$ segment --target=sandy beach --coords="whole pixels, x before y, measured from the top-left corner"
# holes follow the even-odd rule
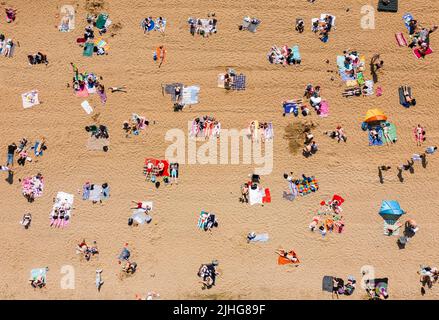
[[[86,1],[1,1],[0,32],[18,43],[12,58],[0,56],[0,163],[6,162],[8,145],[25,137],[32,141],[45,137],[48,145],[44,155],[23,166],[14,164],[14,184],[6,183],[7,172],[0,172],[0,241],[2,245],[0,299],[134,299],[136,293],[159,292],[161,299],[331,299],[331,294],[322,290],[322,276],[355,277],[360,283],[362,266],[373,265],[377,278],[389,278],[389,299],[439,299],[439,289],[436,284],[422,296],[418,272],[420,265],[436,266],[439,261],[439,173],[438,153],[428,156],[426,169],[416,162],[413,174],[404,171],[404,183],[398,181],[396,168],[413,156],[439,143],[439,124],[435,107],[438,98],[439,56],[437,52],[417,60],[410,49],[396,45],[395,32],[408,34],[401,16],[408,11],[424,26],[431,27],[438,23],[439,6],[433,2],[400,1],[398,13],[375,12],[375,29],[364,30],[360,24],[364,4],[376,7],[376,1],[345,0],[339,1],[318,0],[312,4],[304,0],[249,1],[155,0],[144,2],[136,0],[104,1],[102,9],[118,27],[104,35],[110,46],[109,55],[85,57],[75,39],[83,36],[86,25]],[[169,142],[165,141],[166,132],[174,127],[188,133],[188,121],[203,115],[210,115],[221,121],[222,128],[244,130],[253,120],[273,122],[274,165],[271,174],[261,176],[261,184],[271,190],[271,203],[253,206],[239,202],[240,188],[255,168],[255,164],[180,164],[178,185],[154,187],[142,174],[145,158],[164,159]],[[336,57],[349,49],[358,51],[368,61],[378,52],[384,62],[376,86],[382,86],[383,96],[341,97],[346,86],[337,74]],[[127,93],[107,93],[108,101],[103,106],[96,94],[87,98],[95,113],[87,115],[81,107],[82,99],[72,94],[72,62],[81,70],[101,75],[104,87],[127,86]],[[403,250],[397,247],[397,237],[383,235],[383,218],[378,214],[382,200],[397,200],[406,213],[400,220],[415,219],[420,229]],[[329,117],[321,118],[312,110],[309,117],[283,116],[282,101],[301,97],[308,82],[321,87],[322,96],[329,102]],[[329,199],[335,194],[342,196],[345,227],[341,234],[332,233],[324,237],[308,228],[322,201]],[[374,108],[380,108],[397,128],[398,141],[390,146],[369,146],[367,133],[360,128],[367,112]],[[287,125],[297,126],[304,120],[317,124],[313,132],[320,150],[310,158],[291,153],[284,135]],[[174,82],[200,86],[199,103],[174,113],[170,95],[162,95],[162,84]],[[58,190],[75,195],[73,215],[68,228],[58,229],[49,227],[49,215]],[[289,188],[283,174],[293,171],[295,177],[315,176],[321,186],[317,192],[291,201],[283,200],[282,193]],[[96,122],[91,118],[99,112],[98,123],[107,126],[111,142],[108,152],[91,151],[86,148],[88,134],[83,128]],[[283,66],[268,63],[267,54],[272,46],[299,45],[302,64]],[[154,201],[151,224],[132,228],[127,225],[132,200]],[[229,67],[246,74],[246,91],[228,91],[217,87],[217,76]],[[188,17],[204,17],[215,12],[218,32],[205,38],[190,35]],[[43,196],[30,203],[22,196],[20,180],[38,173],[43,174],[45,185]],[[323,13],[336,15],[336,28],[331,31],[328,43],[323,43],[311,30],[311,19]],[[101,204],[81,200],[82,185],[88,181],[98,184],[109,183],[111,196]],[[202,290],[197,275],[198,267],[213,260],[219,260],[217,283],[211,290]],[[121,126],[134,113],[145,116],[151,124],[137,136],[126,138]],[[129,244],[133,260],[139,265],[136,274],[123,275],[116,259],[125,243]],[[60,9],[66,2],[76,8],[76,27],[70,32],[59,32]],[[155,31],[145,35],[139,23],[147,16],[167,18],[165,35]],[[295,250],[301,262],[297,268],[278,265],[275,250],[281,247]],[[75,247],[83,239],[97,242],[100,254],[86,262],[75,253]],[[220,226],[207,233],[196,228],[201,210],[216,213]],[[38,291],[29,285],[29,270],[49,266],[46,287]],[[402,85],[410,85],[417,100],[416,106],[407,109],[399,104],[398,89]],[[75,289],[61,289],[62,269],[65,265],[75,267]],[[29,109],[22,108],[21,93],[37,89],[41,103]],[[255,33],[237,30],[246,15],[259,18],[262,22]],[[348,141],[338,143],[322,134],[343,125]],[[248,244],[245,237],[251,231],[270,234],[269,242]],[[426,129],[427,139],[421,147],[416,145],[412,130],[419,123]],[[26,57],[40,51],[48,56],[49,65],[30,65]],[[161,68],[152,59],[153,51],[162,44],[168,52]],[[18,8],[16,21],[6,24],[3,10],[8,7]],[[368,299],[359,282],[354,294],[339,299]],[[32,224],[26,231],[19,223],[25,212],[32,212]],[[104,282],[100,293],[95,288],[95,270],[101,268]],[[382,165],[393,167],[384,176],[384,184],[379,183],[377,167]],[[299,33],[293,29],[297,16],[305,20],[305,32]],[[439,51],[439,32],[431,33],[431,49]],[[372,79],[368,69],[364,78]]]

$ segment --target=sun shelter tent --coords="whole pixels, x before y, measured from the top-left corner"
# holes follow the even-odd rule
[[[383,218],[384,220],[390,224],[394,224],[404,213],[405,215],[405,211],[401,209],[400,205],[397,201],[391,200],[383,200],[381,206],[379,213]]]
[[[29,92],[27,92],[22,94],[22,104],[25,109],[30,108],[41,103],[39,101],[38,91],[37,90],[33,90]]]
[[[371,109],[367,111],[366,116],[364,120],[364,122],[369,123],[374,122],[385,121],[387,120],[387,116],[384,113],[384,112],[379,109]]]
[[[377,10],[380,12],[392,12],[396,13],[398,10],[398,0],[387,0],[389,1],[383,0],[379,0],[378,3]]]

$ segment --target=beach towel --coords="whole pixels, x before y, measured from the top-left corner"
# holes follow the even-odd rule
[[[319,116],[321,117],[325,117],[329,116],[329,105],[328,101],[324,100],[323,102],[322,100],[319,111],[320,112]]]
[[[290,101],[286,101],[283,103],[284,115],[289,113],[293,113],[296,116],[298,116],[299,112],[300,107],[301,109],[302,104],[302,100],[288,100]]]
[[[407,103],[405,98],[404,93],[403,87],[399,87],[398,89],[399,99],[399,103],[403,106],[407,108],[411,107],[409,106],[411,105]],[[412,87],[408,87],[408,92],[411,97],[412,92],[411,89],[411,88]]]
[[[36,105],[40,104],[39,100],[38,91],[39,90],[32,90],[32,91],[24,93],[20,96],[22,96],[22,102],[23,108],[28,109],[26,108],[31,108]]]
[[[246,76],[242,74],[238,75],[237,74],[234,78],[234,82],[232,83],[231,88],[234,90],[245,90],[246,88]]]
[[[398,10],[398,0],[390,0],[390,3],[388,4],[385,3],[381,0],[379,0],[378,4],[377,9],[379,12],[391,12],[396,13]]]
[[[395,36],[397,43],[400,47],[405,46],[407,46],[407,42],[404,36],[401,32],[397,33],[396,32]]]
[[[322,291],[331,292],[332,294],[333,290],[333,286],[334,282],[333,283],[334,278],[331,276],[324,276],[322,280]]]
[[[249,241],[251,242],[267,242],[269,240],[269,236],[268,233],[263,233],[265,234],[256,234],[256,236]]]
[[[56,227],[63,227],[67,226],[70,222],[72,216],[72,212],[74,200],[74,195],[72,194],[67,193],[63,192],[58,192],[55,199],[50,215],[50,225]],[[65,209],[64,219],[54,219],[53,216],[55,212],[55,210],[61,208]]]
[[[93,55],[94,49],[94,43],[85,43],[83,52],[83,56],[91,57]]]
[[[87,114],[91,114],[93,111],[93,109],[87,100],[84,100],[81,104],[82,107]]]
[[[175,102],[176,101],[175,88],[179,87],[182,88],[185,86],[181,83],[171,83],[173,84],[168,84],[162,85],[162,92],[163,96],[165,93],[171,95],[171,100]]]
[[[260,22],[261,21],[257,20],[257,23],[255,23],[251,22],[248,27],[247,30],[250,32],[255,33],[257,29],[258,25],[259,27]]]
[[[27,177],[22,180],[22,191],[23,195],[28,196],[26,195],[31,195],[35,198],[40,197],[43,195],[44,185],[44,181],[43,179],[39,179],[35,177]]]
[[[87,141],[86,146],[88,150],[99,151],[103,151],[104,146],[109,147],[110,145],[110,141],[109,139],[101,138],[97,138],[93,136],[91,136]]]
[[[297,260],[298,261],[294,262],[289,259],[282,256],[279,256],[278,259],[278,265],[293,264],[299,264],[300,262],[295,252],[292,250],[293,251],[289,251],[289,254],[296,256]]]
[[[267,188],[264,189],[264,194],[262,198],[262,203],[271,203],[271,194],[269,189]]]
[[[411,13],[405,13],[402,18],[404,22],[404,24],[406,27],[409,32],[410,30],[410,21],[414,19]]]
[[[157,171],[158,172],[152,172],[157,176],[169,176],[169,167],[170,165],[168,161],[163,159],[146,158],[144,163],[145,165],[145,166],[150,162],[152,163],[154,167],[157,167],[160,161],[161,162],[164,164],[163,170],[161,174]],[[146,174],[146,171],[144,171],[144,174]]]
[[[369,146],[382,146],[384,142],[383,141],[382,131],[381,127],[376,127],[378,128],[374,128],[377,130],[379,138],[378,139],[378,140],[373,141],[373,140],[369,131],[368,132]]]
[[[160,28],[162,32],[164,32],[166,28],[167,20],[164,18],[162,18],[162,26],[160,26],[159,19],[158,17],[155,21],[155,26],[154,30],[159,31],[160,31]]]
[[[398,141],[397,140],[397,135],[396,126],[392,123],[391,122],[388,126],[388,135],[390,139],[390,140],[383,136],[383,141],[389,143]]]
[[[101,29],[105,27],[108,17],[109,17],[108,14],[104,13],[100,13],[96,21],[96,28]]]
[[[362,86],[365,82],[364,77],[362,72],[358,72],[360,73],[357,73],[357,81],[360,86]]]
[[[182,104],[187,105],[191,105],[196,104],[200,101],[198,100],[199,96],[200,86],[190,86],[188,87],[184,87],[182,91]]]
[[[34,155],[38,157],[39,156],[43,156],[43,149],[40,149],[38,152],[38,148],[40,144],[40,141],[37,140],[32,148],[34,151]]]
[[[299,49],[299,46],[296,45],[292,47],[292,51],[293,59],[300,63],[301,61],[301,57]]]
[[[424,56],[422,56],[419,50],[419,48],[417,48],[413,49],[413,53],[417,59],[424,58],[424,57],[433,53],[433,51],[431,47],[429,47],[425,53]]]
[[[221,88],[225,88],[225,74],[220,74],[219,73],[218,78],[217,86]]]
[[[203,211],[201,211],[198,221],[197,225],[199,229],[204,229],[207,223],[209,215],[211,215],[207,212]]]

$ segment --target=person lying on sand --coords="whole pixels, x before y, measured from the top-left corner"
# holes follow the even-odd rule
[[[289,252],[284,249],[279,249],[275,251],[278,255],[287,259],[294,263],[296,263],[298,260],[297,256],[294,253],[293,255],[293,251],[289,251]]]
[[[109,90],[112,92],[110,93],[118,92],[122,92],[127,93],[126,88],[127,87],[124,86],[120,87],[109,87]]]

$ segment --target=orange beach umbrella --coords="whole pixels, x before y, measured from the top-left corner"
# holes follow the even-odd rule
[[[387,116],[379,109],[371,109],[367,111],[366,116],[364,121],[367,122],[381,121],[385,121],[387,120]]]

